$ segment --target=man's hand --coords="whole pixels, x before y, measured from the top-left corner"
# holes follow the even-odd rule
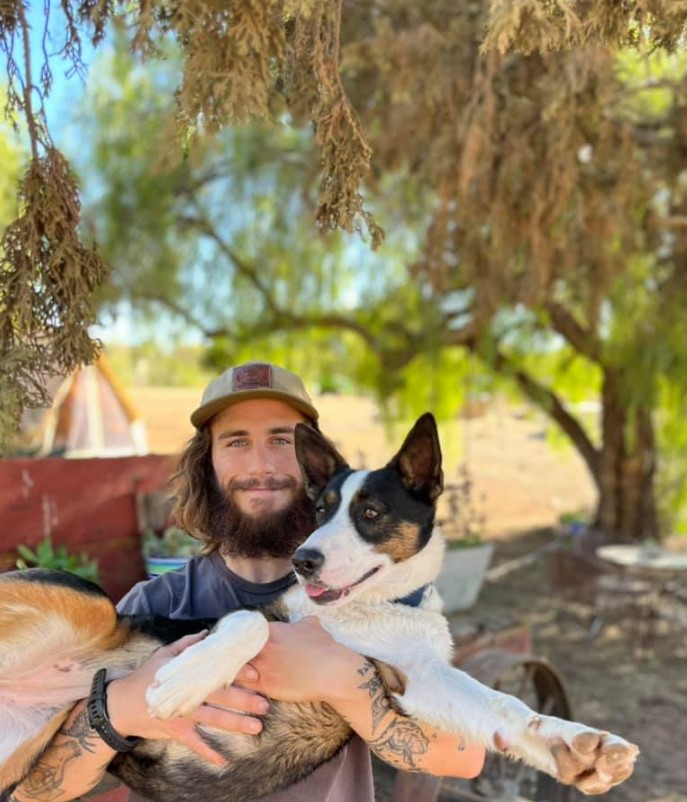
[[[114,728],[123,736],[139,736],[148,739],[170,739],[183,743],[205,759],[216,765],[224,765],[224,759],[203,740],[197,730],[199,724],[225,731],[254,734],[260,732],[262,725],[260,719],[253,716],[267,713],[269,702],[255,691],[232,685],[215,692],[189,715],[165,719],[154,718],[149,714],[145,698],[146,689],[153,683],[156,672],[164,664],[206,636],[206,632],[188,636],[159,649],[135,671],[126,677],[112,682],[108,687],[108,712]],[[245,666],[236,679],[247,683],[258,676],[252,666]]]

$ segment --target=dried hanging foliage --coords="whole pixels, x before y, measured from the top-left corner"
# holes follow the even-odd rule
[[[61,51],[75,73],[82,73],[81,38],[87,34],[95,47],[103,40],[107,23],[120,13],[134,31],[133,48],[144,57],[156,57],[161,36],[175,36],[183,52],[185,73],[177,93],[179,122],[184,141],[254,117],[289,114],[298,121],[309,116],[319,145],[322,175],[318,223],[322,229],[368,230],[374,246],[381,241],[382,232],[364,205],[360,189],[369,172],[373,144],[377,171],[403,168],[421,179],[438,198],[423,262],[416,270],[440,288],[475,286],[485,314],[504,300],[528,300],[553,291],[567,269],[588,270],[590,282],[580,281],[577,301],[591,320],[597,315],[601,289],[618,266],[619,244],[632,235],[633,221],[616,212],[641,194],[643,177],[629,126],[600,112],[618,86],[601,45],[631,44],[643,38],[670,49],[685,39],[687,0],[470,0],[460,3],[443,0],[348,1],[343,12],[343,0],[151,0],[128,4],[105,0],[46,0],[46,13],[60,9],[67,31]],[[65,161],[52,146],[41,102],[52,86],[48,61],[34,81],[28,53],[46,50],[47,30],[30,33],[23,0],[0,0],[0,50],[6,55],[9,118],[24,117],[32,148],[32,162],[21,190],[21,217],[5,232],[1,257],[0,430],[16,419],[24,403],[41,401],[43,377],[93,356],[95,346],[85,332],[93,318],[92,295],[106,271],[96,254],[79,243],[77,189]],[[341,81],[340,60],[346,65],[346,90]]]
[[[483,49],[489,3],[455,4],[449,12],[442,0],[427,0],[420,11],[398,3],[385,14],[370,15],[367,36],[345,44],[343,62],[352,95],[367,131],[374,131],[375,168],[381,171],[404,168],[433,190],[436,203],[427,234],[423,260],[414,266],[414,277],[429,281],[439,293],[472,289],[477,320],[488,320],[497,308],[520,303],[541,309],[562,299],[591,330],[599,318],[602,297],[626,266],[624,256],[647,231],[641,212],[655,190],[656,174],[644,169],[646,154],[630,121],[618,114],[623,88],[616,75],[612,49],[598,45],[583,45],[561,52],[522,54]],[[560,33],[565,20],[552,21],[551,4],[505,3],[501,28],[516,38],[524,7],[538,10],[544,23]],[[674,154],[664,178],[687,166],[684,155]],[[612,11],[611,5],[596,2],[593,9]],[[586,9],[585,3],[567,4],[560,8]],[[675,138],[656,145],[666,149]]]
[[[600,43],[616,46],[635,45],[640,38],[648,36],[652,44],[672,50],[683,40],[687,27],[687,2],[683,0],[632,0],[626,3],[614,0],[499,0],[491,0],[486,35],[482,46],[485,51],[494,49],[502,53],[513,51],[529,54],[582,46],[588,43]]]
[[[93,361],[99,344],[89,337],[87,327],[96,321],[92,295],[107,275],[107,268],[95,251],[84,247],[79,238],[80,207],[77,184],[65,160],[57,150],[49,149],[44,157],[32,160],[19,190],[20,215],[4,232],[0,246],[0,445],[5,445],[25,407],[46,404],[45,383],[50,376],[68,373],[78,365]]]
[[[341,83],[339,72],[339,35],[343,0],[293,0],[284,4],[283,0],[185,0],[169,10],[151,2],[140,5],[135,24],[134,49],[146,56],[155,55],[159,31],[173,32],[184,52],[183,82],[177,94],[179,123],[184,131],[197,136],[216,133],[223,127],[265,117],[286,106],[300,118],[304,109],[312,121],[320,151],[322,178],[317,222],[322,231],[340,228],[349,231],[367,229],[374,248],[382,242],[383,232],[365,207],[359,190],[370,167],[371,149]]]

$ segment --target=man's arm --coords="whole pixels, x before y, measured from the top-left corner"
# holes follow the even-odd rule
[[[77,704],[54,738],[38,764],[18,787],[10,798],[11,802],[48,802],[70,799],[87,792],[99,782],[115,753],[89,726],[84,701]]]
[[[443,733],[428,725],[422,724],[400,714],[391,708],[377,672],[370,661],[334,641],[315,618],[309,618],[295,624],[270,624],[270,641],[251,663],[260,675],[259,681],[243,683],[276,699],[287,701],[325,700],[341,715],[380,758],[399,769],[429,773],[438,776],[473,777],[478,775],[484,763],[485,751],[483,747],[465,743],[459,736]]]
[[[124,737],[139,736],[151,739],[173,739],[185,744],[211,763],[222,765],[224,760],[198,735],[196,724],[205,724],[228,731],[258,733],[263,725],[255,716],[266,712],[269,703],[258,694],[236,687],[221,690],[212,695],[192,715],[164,720],[150,718],[147,710],[145,692],[161,665],[205,636],[201,634],[189,636],[158,650],[134,672],[127,677],[112,682],[108,687],[107,709],[113,727]],[[103,777],[115,753],[89,725],[84,701],[77,704],[44,753],[39,762],[13,793],[10,802],[67,802],[91,790]],[[254,670],[248,666],[239,676],[248,682],[254,674]]]

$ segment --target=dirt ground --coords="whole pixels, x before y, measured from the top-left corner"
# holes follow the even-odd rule
[[[548,554],[485,585],[474,610],[451,618],[458,630],[468,623],[494,630],[521,622],[531,626],[535,654],[550,661],[561,675],[576,719],[614,731],[637,743],[642,751],[633,778],[604,797],[609,802],[687,802],[687,628],[659,633],[640,651],[627,623],[607,625],[595,639],[590,638],[591,606],[562,598],[550,582]],[[450,483],[455,465],[461,460],[467,461],[485,518],[485,533],[496,542],[493,567],[533,552],[556,539],[553,529],[561,512],[591,508],[595,493],[584,467],[571,451],[552,449],[547,440],[545,420],[524,410],[493,403],[482,416],[457,422],[455,427],[442,427],[442,441],[450,466],[446,476]],[[392,446],[370,400],[325,396],[316,401],[322,413],[322,428],[339,446],[352,464],[378,465],[393,454],[405,431],[394,433]],[[178,451],[192,432],[186,418],[198,401],[199,391],[131,390],[133,400],[147,420],[151,449],[160,452]]]
[[[529,566],[516,570],[493,583],[486,583],[470,618],[495,626],[498,622],[519,621],[532,626],[534,653],[549,660],[561,675],[576,719],[620,734],[639,745],[641,752],[632,778],[603,797],[611,802],[687,802],[687,628],[658,626],[655,635],[643,646],[639,642],[629,620],[623,619],[609,623],[594,640],[590,638],[591,606],[563,600],[549,582],[548,557],[544,556]],[[549,532],[534,532],[498,542],[495,554],[496,565],[533,550],[552,539]]]

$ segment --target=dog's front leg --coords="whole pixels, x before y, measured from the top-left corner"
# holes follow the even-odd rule
[[[442,730],[464,735],[467,740],[481,744],[495,751],[500,751],[554,777],[565,784],[571,784],[587,794],[604,793],[631,775],[638,750],[636,746],[617,736],[578,723],[536,713],[517,698],[491,689],[463,672],[442,664],[435,663],[407,673],[406,691],[395,698],[403,711]]]
[[[222,618],[208,636],[168,662],[157,671],[154,682],[147,691],[146,698],[151,714],[161,719],[189,713],[199,705],[212,693],[224,685],[231,683],[242,666],[260,652],[268,639],[269,631],[267,619],[259,612],[241,610]]]

